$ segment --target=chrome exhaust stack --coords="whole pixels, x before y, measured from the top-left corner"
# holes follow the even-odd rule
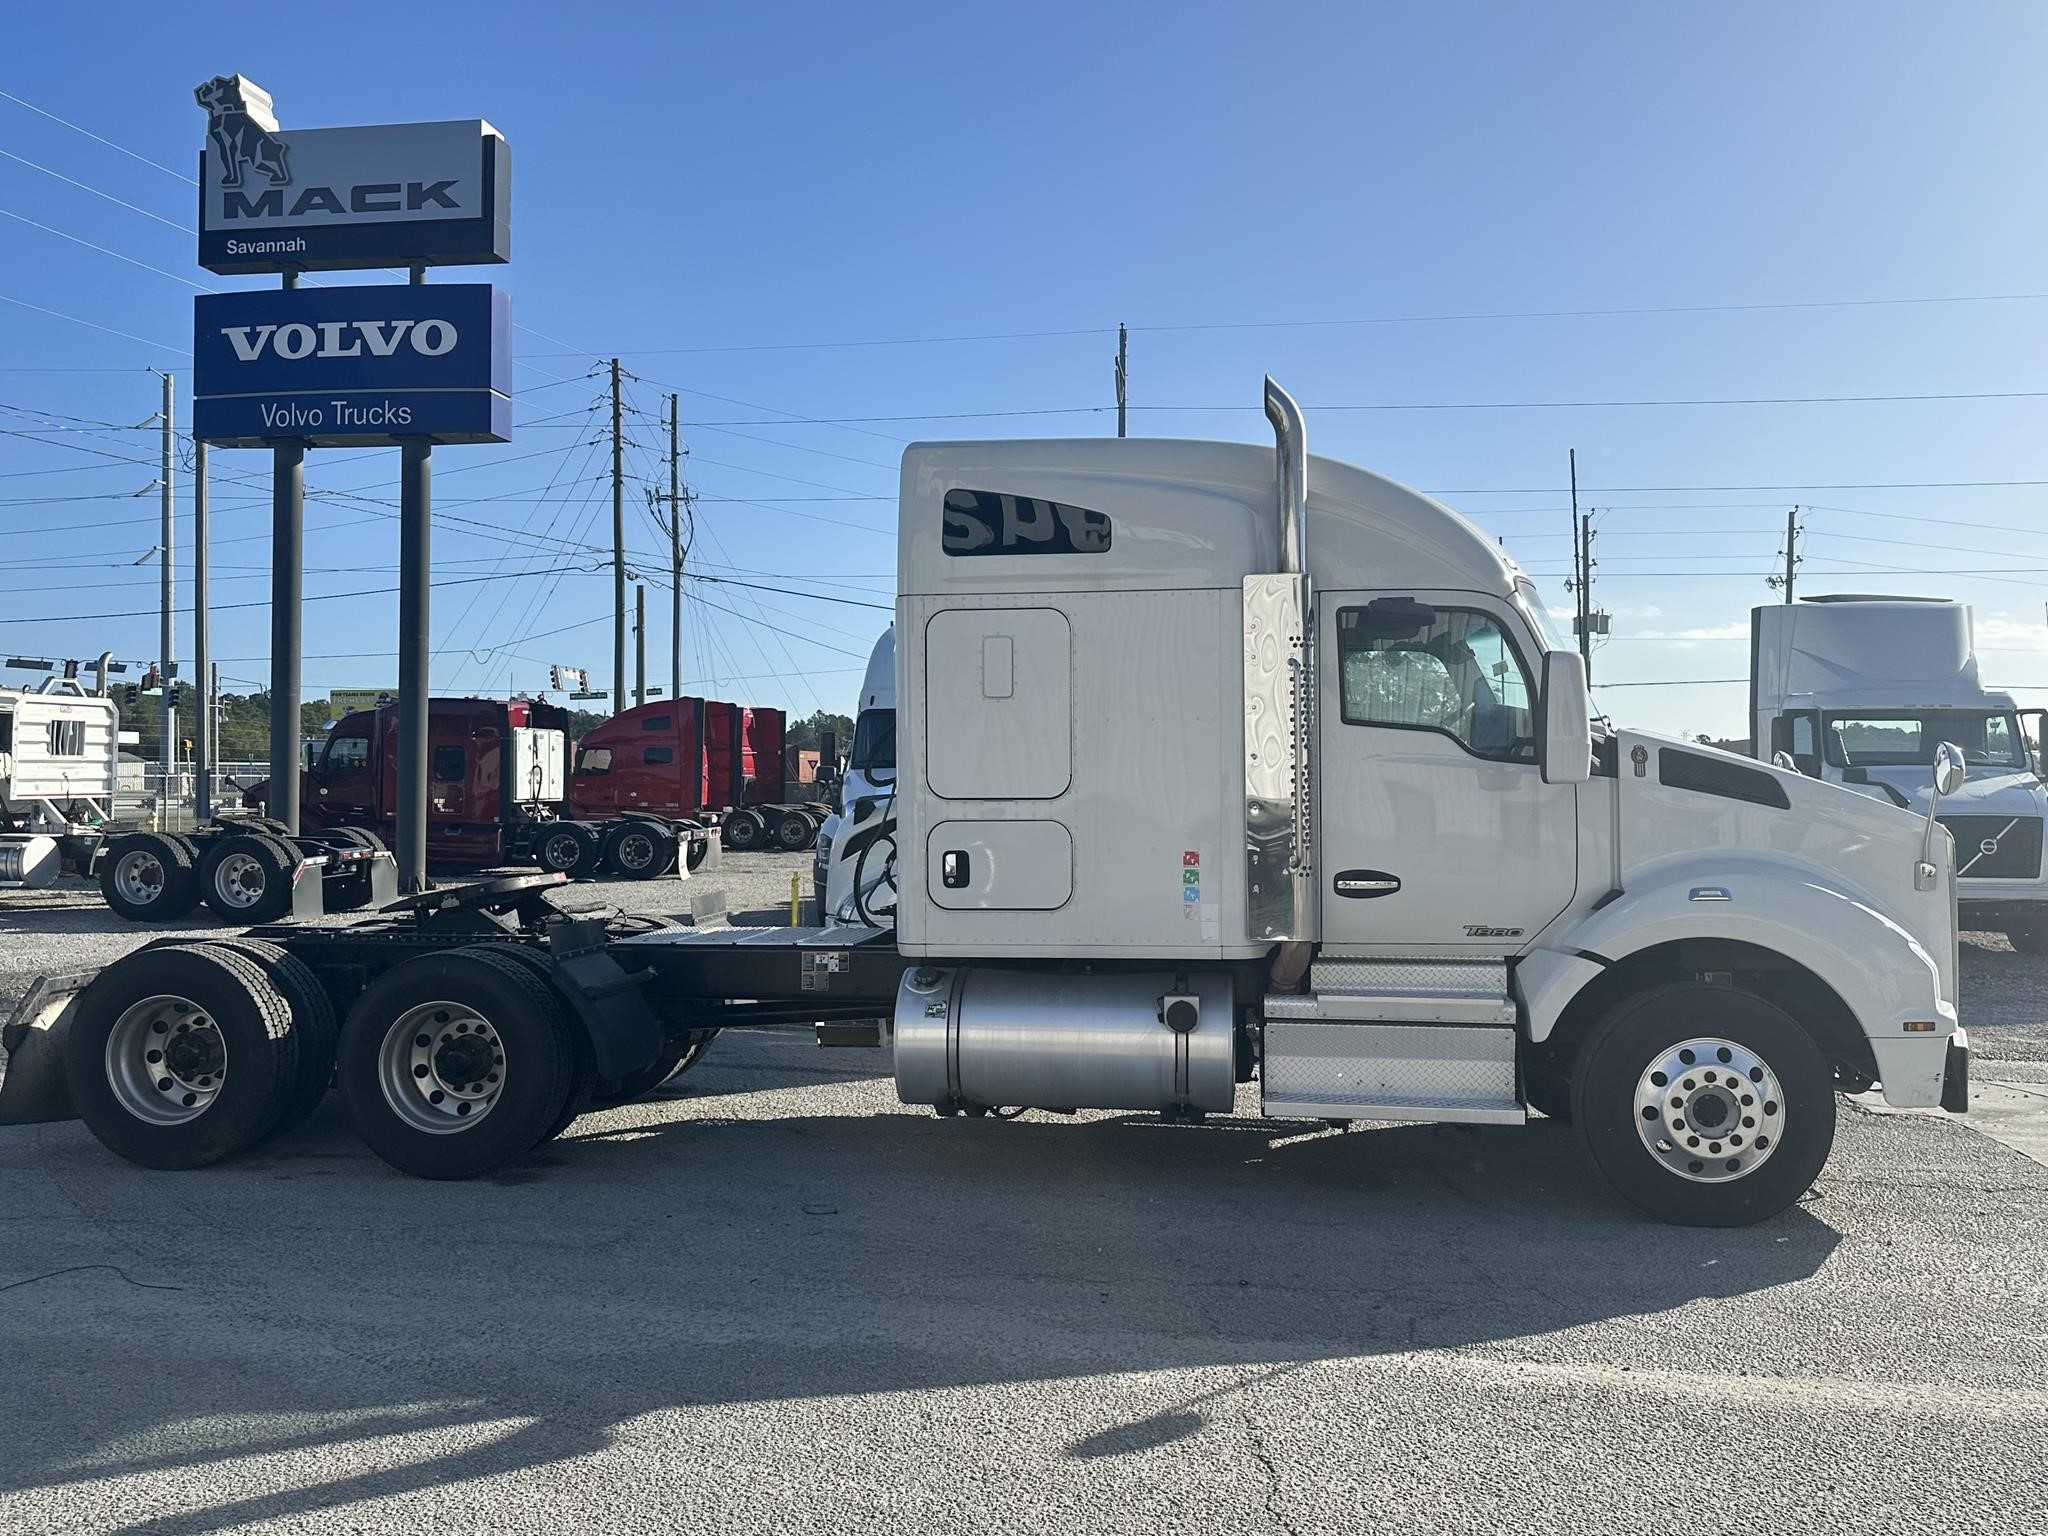
[[[1314,871],[1312,814],[1316,728],[1316,688],[1313,593],[1309,575],[1306,526],[1307,460],[1304,419],[1296,402],[1270,377],[1265,381],[1264,408],[1275,429],[1276,489],[1279,519],[1278,573],[1245,576],[1243,588],[1247,910],[1248,936],[1287,944],[1275,966],[1274,986],[1289,991],[1307,969],[1308,945],[1319,939],[1319,891]]]

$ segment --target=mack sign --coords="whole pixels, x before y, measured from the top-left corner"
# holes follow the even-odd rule
[[[220,274],[505,262],[509,259],[509,153],[504,139],[484,120],[283,131],[268,93],[240,75],[215,77],[194,92],[208,116],[207,142],[200,164],[199,265]]]
[[[511,434],[511,365],[509,300],[489,284],[393,284],[354,287],[271,289],[203,295],[195,299],[193,426],[195,436],[221,447],[258,447],[296,441],[311,447],[393,445],[409,439],[441,443],[506,442]]]

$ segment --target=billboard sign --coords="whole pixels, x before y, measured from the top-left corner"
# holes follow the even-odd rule
[[[221,275],[502,262],[509,260],[509,152],[502,136],[483,120],[282,131],[267,93],[237,74],[212,79],[194,92],[209,118],[200,171],[199,265]]]
[[[393,445],[409,439],[443,443],[506,442],[511,434],[511,362],[509,300],[489,284],[394,284],[344,287],[249,290],[196,296],[193,377],[193,433],[223,447],[261,447],[295,441],[311,447]]]
[[[327,694],[330,711],[337,720],[347,714],[373,710],[382,705],[396,702],[398,694],[396,687],[381,689],[330,689]]]

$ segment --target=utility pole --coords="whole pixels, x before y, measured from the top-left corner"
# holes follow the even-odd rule
[[[304,441],[273,444],[269,791],[268,814],[295,836],[301,828],[301,683],[303,635]],[[280,274],[283,289],[297,289],[299,275],[295,270]]]
[[[635,583],[635,680],[634,699],[635,707],[646,703],[646,588],[644,583]]]
[[[1586,528],[1579,509],[1576,481],[1576,448],[1569,450],[1572,539],[1573,543],[1574,577],[1569,584],[1575,593],[1576,608],[1574,626],[1581,655],[1590,670],[1589,573]]]
[[[615,714],[622,710],[626,676],[626,570],[624,546],[622,401],[620,360],[615,357],[610,360],[612,465],[612,499],[614,599],[614,635],[611,697]]]
[[[672,668],[671,699],[682,698],[682,618],[684,545],[682,535],[683,505],[680,476],[679,395],[672,393],[669,398],[669,486],[668,501],[672,587],[671,659]]]
[[[1783,603],[1790,605],[1794,600],[1796,568],[1803,558],[1797,554],[1797,544],[1802,531],[1798,521],[1799,507],[1795,504],[1788,513],[1784,550],[1784,569],[1782,575],[1767,578],[1767,586],[1783,589]]]
[[[1127,386],[1128,378],[1127,327],[1120,322],[1118,330],[1118,349],[1115,367],[1115,388],[1117,411],[1117,437],[1122,438],[1127,437]]]
[[[193,496],[194,534],[194,684],[197,695],[194,764],[196,787],[195,817],[203,824],[212,817],[212,769],[215,747],[213,670],[211,666],[209,620],[210,547],[207,443],[195,437]]]

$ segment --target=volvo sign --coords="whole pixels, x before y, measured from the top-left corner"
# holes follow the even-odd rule
[[[193,401],[195,436],[222,447],[255,447],[290,441],[316,447],[389,445],[407,439],[444,443],[504,442],[511,434],[509,301],[488,284],[391,285],[257,290],[199,296],[195,301]]]
[[[267,93],[240,75],[215,77],[194,92],[208,116],[207,142],[200,161],[199,265],[219,274],[495,263],[509,260],[509,153],[503,138],[483,120],[282,131]]]

